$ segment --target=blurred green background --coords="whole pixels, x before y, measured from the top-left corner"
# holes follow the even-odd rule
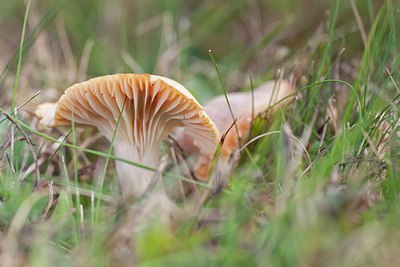
[[[316,44],[323,48],[324,43],[319,43],[328,28],[332,10],[340,1],[340,8],[335,33],[337,50],[347,47],[342,59],[350,61],[361,56],[363,44],[349,1],[284,0],[280,1],[263,0],[199,1],[181,1],[177,0],[163,1],[94,1],[38,0],[33,2],[29,13],[23,70],[21,92],[33,89],[45,91],[49,88],[63,89],[74,83],[90,77],[119,72],[154,73],[174,78],[184,84],[202,101],[220,92],[216,75],[208,54],[209,49],[214,53],[229,91],[236,91],[249,85],[249,72],[258,80],[275,78],[277,69],[284,69],[287,77],[306,51],[317,49]],[[17,52],[25,9],[27,1],[3,1],[0,5],[0,47],[2,56],[0,60],[0,69],[4,69]],[[358,1],[358,10],[368,32],[381,1]],[[11,85],[15,71],[16,55],[13,62],[2,76],[2,95],[7,95],[5,88]],[[55,97],[56,93],[43,94],[39,99]],[[10,97],[2,97],[1,102],[9,101]],[[10,77],[9,83],[4,84],[5,77]]]

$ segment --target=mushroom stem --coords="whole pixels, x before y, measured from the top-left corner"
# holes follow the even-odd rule
[[[125,199],[129,199],[133,197],[141,197],[145,193],[149,186],[152,182],[156,174],[152,171],[126,163],[120,161],[116,161],[116,167],[121,187],[122,193]],[[124,143],[119,143],[118,146],[114,146],[116,156],[121,158],[128,159],[134,162],[156,169],[159,162],[159,146],[156,145],[144,152],[142,157],[138,152],[136,147],[132,147],[132,145]],[[159,187],[163,192],[163,186]]]
[[[119,161],[116,161],[116,167],[123,197],[126,202],[128,203],[135,198],[141,198],[139,212],[138,214],[136,209],[134,216],[146,222],[149,220],[155,220],[159,223],[169,223],[171,218],[177,210],[174,202],[169,199],[165,191],[161,174],[142,168]],[[160,154],[158,145],[152,147],[151,150],[144,151],[144,154],[141,158],[137,152],[137,147],[127,145],[123,145],[114,146],[116,156],[128,159],[137,163],[156,169],[162,168],[162,164],[159,159]]]

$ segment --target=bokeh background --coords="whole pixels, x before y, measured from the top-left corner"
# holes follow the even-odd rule
[[[351,68],[361,56],[364,46],[350,1],[316,1],[309,0],[297,1],[291,0],[273,1],[269,0],[197,1],[101,1],[71,1],[59,0],[54,1],[38,0],[32,2],[29,14],[21,79],[18,97],[32,91],[43,90],[37,101],[56,99],[59,93],[73,83],[92,77],[116,72],[155,73],[173,78],[184,84],[202,101],[222,92],[208,53],[211,49],[216,58],[225,82],[229,91],[241,90],[249,85],[249,72],[257,80],[276,78],[277,69],[284,69],[286,78],[306,57],[308,62],[318,61],[318,49],[323,49],[332,13],[338,2],[341,2],[334,34],[336,39],[332,51],[332,58],[338,55],[343,47],[347,49],[340,59],[350,66],[346,74],[351,75]],[[2,1],[0,11],[0,67],[2,71],[0,99],[2,106],[10,101],[10,94],[13,83],[26,1]],[[383,1],[357,1],[357,8],[366,32],[368,32],[378,8]]]

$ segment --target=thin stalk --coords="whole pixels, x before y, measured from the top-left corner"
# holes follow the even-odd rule
[[[118,117],[116,126],[114,130],[110,146],[108,151],[108,155],[111,155],[113,149],[113,145],[116,137],[120,121],[122,117],[123,112],[125,107],[126,101],[127,98],[125,96],[124,102],[122,108]],[[98,187],[98,191],[101,192],[102,192],[102,190],[106,173],[110,157],[107,157],[104,165],[103,171],[100,177],[100,182]],[[100,205],[100,198],[98,198],[97,201],[96,205],[95,220],[97,223],[99,213]]]
[[[66,185],[65,185],[67,193],[68,203],[68,208],[71,213],[74,205],[73,203],[72,196],[72,192],[70,186],[70,182],[66,165],[65,158],[62,154],[61,159],[61,164],[64,174],[66,182]],[[76,216],[72,216],[74,222],[73,227],[74,225],[73,237],[74,243],[77,244],[79,239],[79,229]]]
[[[231,107],[227,94],[227,91],[222,80],[222,78],[218,68],[217,65],[216,61],[213,55],[211,50],[209,50],[209,55],[211,59],[218,76],[221,86],[223,90],[224,96],[226,100],[231,116],[234,123],[236,132],[237,132],[238,140],[239,147],[241,147],[240,136],[238,127],[236,123],[236,120]]]
[[[78,179],[77,154],[75,149],[73,149],[72,152],[73,164],[74,178],[75,198],[75,209],[77,214],[81,215],[80,210],[81,203],[80,202],[80,195],[78,185],[79,181]],[[74,109],[75,108],[71,107],[72,111],[71,126],[71,134],[72,140],[74,147],[76,144],[76,136],[74,116]],[[81,217],[79,221],[80,221],[84,218]]]
[[[18,60],[17,69],[14,85],[13,92],[13,96],[11,102],[11,111],[14,111],[15,105],[16,96],[18,85],[19,87],[20,72],[22,61],[23,50],[25,35],[26,28],[28,15],[31,1],[29,0],[25,12],[22,31],[20,43]],[[14,133],[14,127],[13,125],[11,129],[12,133],[12,139],[10,155],[10,160],[11,164],[14,164]],[[18,172],[17,168],[18,164],[16,164],[15,168],[16,172]]]
[[[252,104],[251,121],[250,125],[249,136],[253,135],[252,134],[253,129],[254,125],[254,117],[255,113],[254,108],[254,87],[253,80],[251,74],[252,73],[249,73],[249,77],[251,88],[251,93],[252,101],[251,105]]]
[[[7,114],[13,115],[20,109],[27,104],[32,100],[38,96],[41,92],[42,91],[40,91],[36,93],[31,97],[16,108],[9,113]],[[0,120],[0,125],[5,121],[7,120],[7,117],[4,117],[4,118]]]
[[[16,95],[19,84],[20,75],[20,71],[22,62],[23,50],[25,35],[26,28],[28,15],[30,6],[31,0],[29,0],[25,12],[24,18],[22,31],[20,43],[18,61],[17,68],[14,86],[13,91],[13,95],[11,103],[11,111],[14,111]]]

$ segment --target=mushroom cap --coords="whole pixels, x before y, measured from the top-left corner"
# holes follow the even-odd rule
[[[254,90],[254,100],[251,92],[242,92],[230,93],[227,95],[232,111],[233,115],[236,120],[237,131],[233,119],[224,95],[218,96],[210,100],[204,107],[207,114],[215,124],[221,134],[226,134],[222,148],[222,154],[227,157],[232,154],[233,150],[237,148],[238,144],[238,136],[243,139],[248,136],[252,119],[252,115],[257,116],[271,108],[272,108],[272,113],[292,100],[289,96],[294,92],[294,88],[287,80],[281,80],[277,81],[267,81]],[[193,145],[191,136],[187,135],[185,129],[180,129],[175,138],[187,154],[198,153],[198,147]]]
[[[35,115],[38,117],[40,125],[46,127],[53,127],[54,125],[54,117],[57,103],[53,103],[48,102],[38,105],[35,111]]]
[[[111,141],[118,119],[121,114],[116,137],[114,143],[119,142],[137,147],[139,153],[146,153],[147,149],[156,145],[163,139],[176,127],[185,127],[187,133],[195,140],[194,144],[204,153],[213,153],[219,142],[219,132],[202,107],[184,86],[175,81],[161,76],[145,74],[115,74],[95,78],[69,87],[60,98],[55,109],[53,126],[70,126],[73,119],[77,125],[87,125],[97,127]]]
[[[269,81],[264,83],[254,90],[254,100],[251,92],[241,92],[228,94],[228,98],[231,106],[233,115],[237,119],[236,126],[232,126],[234,122],[228,106],[226,102],[225,96],[220,96],[215,98],[206,104],[204,108],[207,113],[213,121],[221,134],[226,134],[222,150],[223,156],[229,156],[238,147],[238,134],[241,139],[246,138],[249,134],[251,122],[254,118],[252,116],[256,117],[265,112],[270,108],[272,108],[272,113],[292,100],[289,96],[294,92],[294,89],[288,81],[282,80],[278,81]]]
[[[223,158],[228,159],[238,147],[239,136],[242,140],[248,137],[253,117],[257,116],[271,108],[272,114],[292,100],[289,96],[295,92],[294,88],[287,80],[280,80],[276,81],[267,81],[254,90],[254,103],[252,92],[245,92],[229,93],[227,96],[234,116],[236,120],[235,125],[224,95],[215,97],[203,106],[206,112],[215,124],[221,134],[225,134],[224,142],[222,146],[221,153]],[[191,136],[187,134],[185,129],[181,129],[176,134],[175,138],[180,145],[187,154],[192,155],[200,154],[195,167],[195,173],[197,177],[203,180],[207,180],[211,164],[211,157],[202,153],[194,144]]]

